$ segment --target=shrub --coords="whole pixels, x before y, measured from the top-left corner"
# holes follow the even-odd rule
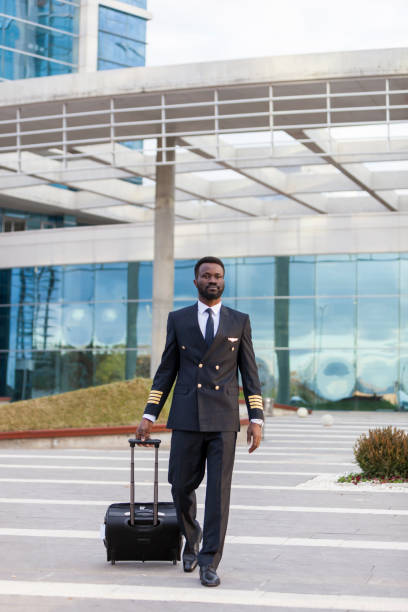
[[[369,430],[368,435],[362,434],[355,443],[354,450],[354,455],[356,460],[365,476],[372,478],[389,478],[397,476],[404,478],[408,478],[408,435],[402,430],[390,427]]]

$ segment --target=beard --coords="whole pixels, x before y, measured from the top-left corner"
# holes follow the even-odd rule
[[[213,285],[209,286],[201,287],[198,287],[198,291],[200,296],[203,297],[208,300],[212,300],[220,298],[222,295],[224,290],[224,286],[219,286],[217,287]]]

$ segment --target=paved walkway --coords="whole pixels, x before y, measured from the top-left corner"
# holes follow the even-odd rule
[[[362,490],[357,487],[333,488],[334,474],[354,470],[352,448],[357,435],[372,426],[390,424],[408,427],[407,415],[397,413],[343,414],[334,415],[334,426],[322,427],[320,413],[303,420],[294,416],[269,418],[262,447],[250,457],[242,446],[237,451],[229,527],[224,556],[219,569],[222,585],[214,590],[200,586],[197,573],[185,575],[180,564],[176,567],[169,563],[107,563],[99,531],[106,507],[113,501],[126,501],[128,497],[128,451],[0,449],[0,534],[2,557],[0,563],[0,610],[16,612],[35,612],[134,611],[137,607],[154,611],[204,611],[210,605],[225,612],[250,610],[322,610],[408,612],[408,490],[379,489]],[[140,450],[136,455],[137,501],[151,498],[152,451]],[[168,451],[162,451],[160,463],[160,500],[170,500],[170,490],[166,480]],[[201,487],[199,497],[201,515],[205,489]]]

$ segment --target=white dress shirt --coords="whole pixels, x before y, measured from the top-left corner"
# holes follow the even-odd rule
[[[205,311],[210,307],[199,300],[198,301],[198,321],[201,332],[205,339],[206,326],[209,315],[209,313]],[[221,302],[220,302],[215,305],[211,307],[213,319],[214,327],[214,336],[216,335],[219,325],[220,316]]]
[[[202,334],[205,339],[205,335],[207,320],[210,315],[206,310],[210,307],[199,300],[198,301],[198,323]],[[216,335],[219,325],[220,317],[221,301],[215,305],[211,307],[213,313],[214,331],[214,336]],[[153,422],[156,420],[156,416],[148,414],[144,414],[143,417]],[[262,425],[263,421],[260,419],[251,419],[251,423],[252,422]]]

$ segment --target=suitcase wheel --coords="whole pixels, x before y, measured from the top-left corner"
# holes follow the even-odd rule
[[[115,559],[111,559],[111,564],[113,565],[117,564],[116,563]]]
[[[177,565],[177,560],[175,559],[173,559],[173,565]]]

